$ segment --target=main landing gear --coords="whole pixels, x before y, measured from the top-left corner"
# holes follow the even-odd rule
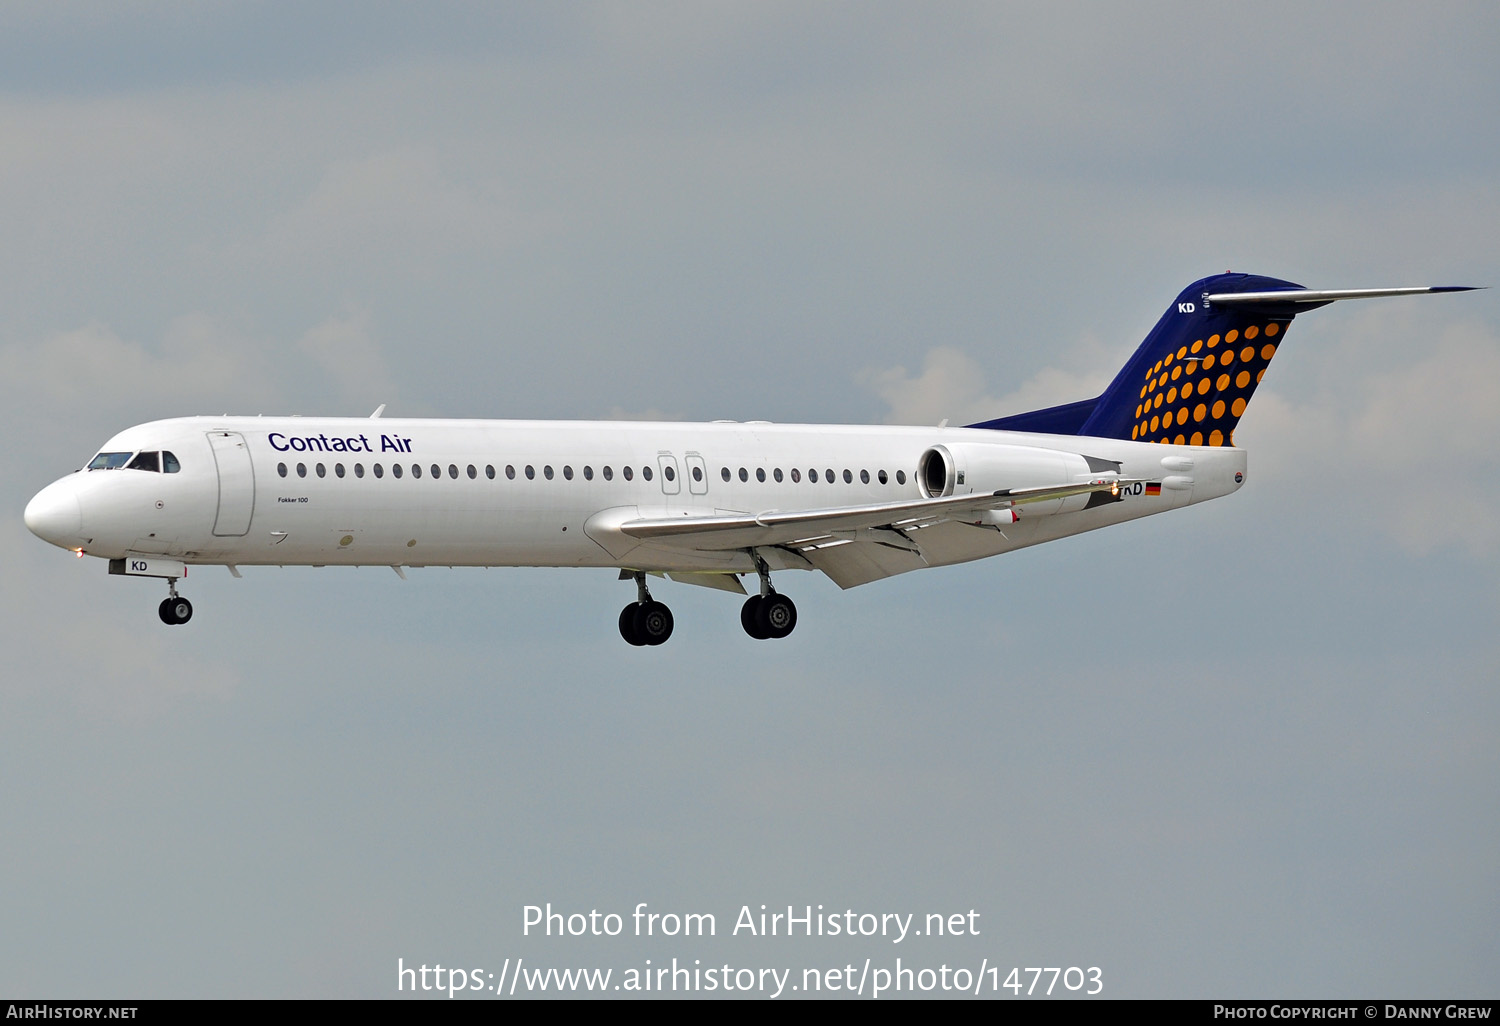
[[[760,592],[746,599],[741,610],[741,625],[750,637],[760,640],[785,638],[792,633],[797,621],[797,610],[791,599],[776,592],[771,584],[769,567],[757,554],[755,562],[760,582]],[[662,644],[671,636],[674,624],[672,614],[665,604],[653,600],[648,589],[645,572],[633,572],[638,591],[638,600],[623,608],[619,617],[619,631],[624,640],[633,646],[653,646]]]
[[[770,581],[769,568],[757,554],[755,560],[760,582],[760,593],[747,598],[741,609],[741,625],[750,637],[760,640],[785,638],[795,629],[797,616],[796,608],[791,599],[776,592]]]
[[[638,590],[638,600],[626,606],[621,612],[619,619],[619,630],[625,641],[634,646],[653,646],[662,644],[671,636],[674,625],[672,614],[667,606],[651,598],[643,572],[638,572],[634,575]]]
[[[159,616],[163,623],[170,625],[178,625],[186,623],[191,618],[193,611],[191,603],[186,599],[179,596],[176,590],[176,578],[168,578],[169,586],[169,597],[161,602],[159,606]]]

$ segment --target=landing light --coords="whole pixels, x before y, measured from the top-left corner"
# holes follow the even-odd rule
[[[83,548],[79,548],[75,550],[77,558],[82,558],[85,554]]]

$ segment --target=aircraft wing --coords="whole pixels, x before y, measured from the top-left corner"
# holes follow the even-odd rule
[[[867,541],[915,552],[917,546],[902,532],[989,511],[1095,492],[1116,492],[1125,481],[1115,478],[1063,485],[1014,489],[886,503],[794,511],[768,511],[754,514],[692,515],[632,519],[616,525],[618,532],[651,545],[709,550],[738,550],[759,547],[783,547],[799,550],[833,542]]]

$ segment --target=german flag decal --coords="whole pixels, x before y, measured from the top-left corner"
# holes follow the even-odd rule
[[[1161,493],[1161,482],[1147,482],[1145,485],[1145,495],[1150,496],[1159,496]]]

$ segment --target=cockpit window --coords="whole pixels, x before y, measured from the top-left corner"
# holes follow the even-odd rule
[[[131,452],[100,452],[88,465],[88,470],[111,469],[117,469],[125,466],[132,456]]]
[[[140,452],[127,466],[126,469],[133,469],[160,472],[159,451]]]
[[[169,451],[162,451],[162,468],[164,473],[176,473],[180,472],[181,467],[175,455]]]

